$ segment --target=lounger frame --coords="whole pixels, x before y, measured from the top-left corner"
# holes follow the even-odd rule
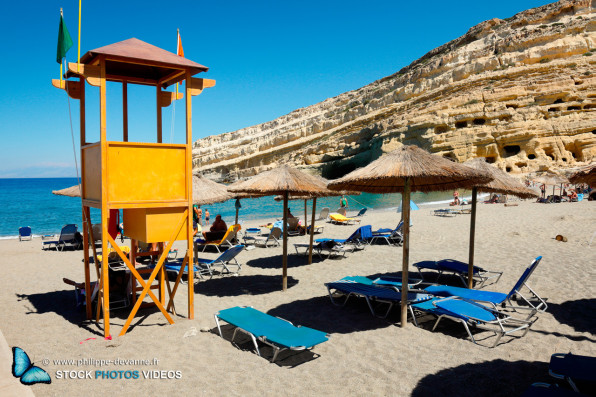
[[[258,345],[257,340],[273,348],[274,352],[273,356],[269,362],[274,363],[280,352],[287,350],[298,351],[311,350],[314,346],[308,348],[305,346],[292,346],[290,347],[279,344],[269,340],[264,336],[257,337],[252,333],[234,324],[228,323],[235,327],[231,342],[233,343],[238,332],[244,333],[250,337],[253,343],[258,356],[262,357]],[[220,336],[223,340],[223,335],[221,330],[219,312],[216,312],[214,317]],[[278,316],[274,317],[289,324],[300,329],[300,325],[296,326],[291,322]],[[248,307],[253,308],[250,306],[240,306],[244,308]],[[328,333],[325,337],[329,338]],[[220,320],[228,322],[223,319]]]

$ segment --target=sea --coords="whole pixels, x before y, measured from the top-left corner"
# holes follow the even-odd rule
[[[14,238],[18,237],[18,228],[24,226],[31,226],[34,236],[40,236],[59,233],[63,225],[73,223],[82,227],[81,199],[55,195],[51,192],[78,184],[77,178],[0,178],[0,239]],[[266,220],[274,221],[282,216],[283,201],[275,201],[273,196],[251,199],[240,200],[239,220]],[[348,204],[348,215],[356,212],[365,207],[376,210],[397,211],[401,202],[401,194],[372,194],[364,193],[356,196],[347,196]],[[432,192],[427,194],[423,193],[413,193],[411,198],[422,210],[425,205],[447,203],[452,200],[452,192]],[[219,213],[228,224],[234,221],[236,200],[231,200],[227,202],[201,206],[204,214],[208,208],[212,220]],[[317,215],[323,207],[329,207],[333,213],[339,206],[339,197],[317,198]],[[304,200],[289,200],[291,214],[300,218],[304,218]],[[92,223],[100,223],[100,210],[91,208]],[[307,205],[309,220],[313,201],[309,200]],[[460,192],[460,197],[470,196],[470,192]]]

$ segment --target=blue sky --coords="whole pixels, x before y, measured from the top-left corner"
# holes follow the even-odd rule
[[[284,1],[136,1],[83,1],[81,43],[81,55],[88,50],[134,37],[175,53],[176,29],[180,29],[186,57],[209,67],[210,71],[197,76],[216,80],[218,84],[193,99],[193,140],[261,123],[359,87],[396,72],[430,50],[466,33],[469,28],[487,19],[509,17],[520,11],[549,3],[545,1],[524,0],[428,2],[327,0],[294,2]],[[75,176],[74,159],[69,120],[69,104],[65,92],[51,87],[51,78],[59,78],[59,66],[55,60],[60,6],[64,9],[65,21],[75,44],[66,56],[68,61],[75,62],[77,56],[78,0],[46,1],[10,2],[3,4],[4,21],[0,27],[4,54],[0,68],[4,83],[0,87],[0,177],[48,177]],[[155,119],[154,88],[136,86],[129,89],[129,133],[131,141],[155,142]],[[184,138],[184,103],[179,100],[176,106],[163,109],[163,141],[182,142]],[[112,83],[108,88],[108,139],[120,140],[122,132],[120,87]],[[98,90],[87,86],[87,113],[88,141],[98,140]],[[78,157],[78,101],[70,100],[76,148]]]

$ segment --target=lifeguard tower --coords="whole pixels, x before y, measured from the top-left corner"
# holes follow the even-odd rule
[[[191,158],[192,126],[191,99],[205,88],[214,86],[216,81],[191,77],[209,68],[134,38],[127,40],[89,51],[80,59],[80,63],[69,63],[65,80],[52,80],[53,85],[66,90],[69,96],[80,101],[80,124],[83,231],[87,319],[91,318],[91,289],[89,262],[89,243],[92,247],[99,284],[97,318],[99,322],[100,306],[103,311],[105,337],[110,336],[110,285],[107,254],[109,245],[117,252],[131,274],[133,307],[120,333],[125,334],[147,294],[171,324],[173,320],[169,313],[173,306],[173,300],[184,269],[188,267],[188,318],[194,318],[193,266],[187,266],[193,257],[192,192],[192,162]],[[128,84],[137,84],[156,87],[156,143],[128,142]],[[162,108],[183,97],[186,104],[186,144],[162,143]],[[122,83],[122,104],[123,134],[122,141],[108,141],[106,137],[106,82]],[[85,102],[85,83],[99,88],[99,110],[100,141],[91,143],[86,141]],[[177,240],[187,240],[187,252],[173,288],[168,283],[163,266],[172,245]],[[154,268],[148,269],[149,277],[145,280],[137,270],[136,249],[138,241],[157,244],[159,250],[150,253],[159,257]],[[109,215],[120,209],[123,211],[125,234],[131,238],[131,253],[128,259],[110,235],[116,223]],[[101,209],[102,240],[102,262],[98,262],[90,220],[90,207]],[[163,89],[185,80],[184,93],[170,92]],[[169,301],[166,306],[166,285],[168,289]],[[159,292],[157,297],[151,290],[157,288]],[[141,291],[137,297],[137,288]]]

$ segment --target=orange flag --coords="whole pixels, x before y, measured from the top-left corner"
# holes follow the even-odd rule
[[[183,57],[184,57],[184,53],[181,41],[181,37],[178,29],[177,40],[177,55]]]

